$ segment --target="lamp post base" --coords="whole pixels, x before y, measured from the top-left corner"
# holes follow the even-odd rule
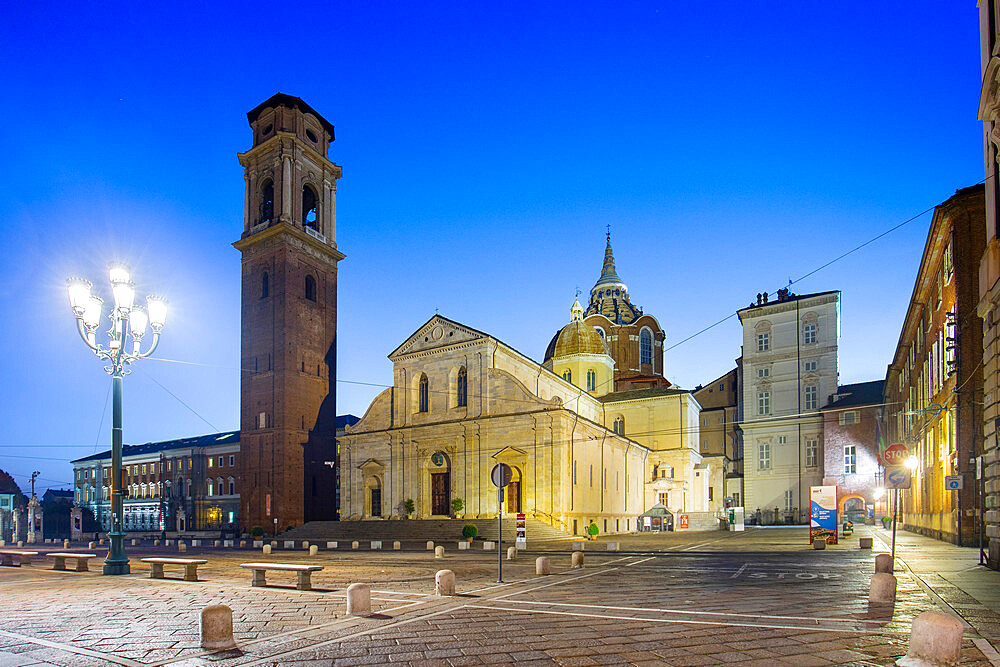
[[[103,575],[124,575],[130,573],[130,565],[124,549],[124,532],[113,531],[109,533],[110,543],[109,552],[103,567]]]

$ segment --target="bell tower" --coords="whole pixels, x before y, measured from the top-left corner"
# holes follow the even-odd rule
[[[246,114],[253,131],[253,146],[238,157],[245,170],[244,233],[233,246],[242,253],[240,473],[241,477],[241,525],[247,530],[260,525],[267,534],[312,520],[336,519],[336,399],[337,263],[345,257],[336,248],[336,183],[342,169],[327,159],[335,128],[300,98],[278,93]]]

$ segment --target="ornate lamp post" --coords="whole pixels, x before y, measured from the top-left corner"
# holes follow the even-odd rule
[[[109,273],[114,304],[109,316],[112,325],[108,331],[109,340],[107,348],[97,342],[96,335],[103,313],[103,299],[91,293],[92,283],[80,278],[71,278],[67,281],[71,308],[76,319],[80,336],[97,357],[108,362],[105,369],[112,378],[113,412],[112,439],[112,483],[110,549],[103,568],[104,575],[129,574],[130,568],[124,546],[122,486],[122,378],[131,372],[128,366],[137,359],[148,357],[156,348],[166,315],[166,301],[156,296],[146,296],[147,309],[133,304],[135,294],[134,285],[125,266],[112,264]],[[148,326],[152,329],[152,341],[145,353],[139,350]]]

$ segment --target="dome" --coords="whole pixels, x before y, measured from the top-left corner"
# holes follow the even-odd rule
[[[610,355],[604,339],[594,327],[581,320],[575,320],[564,326],[551,340],[546,351],[544,361],[557,357],[563,357],[578,354],[601,354]]]

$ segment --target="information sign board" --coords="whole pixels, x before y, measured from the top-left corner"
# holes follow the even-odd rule
[[[837,486],[810,486],[810,543],[819,538],[825,539],[828,544],[837,544],[838,540],[837,517]]]
[[[515,545],[520,549],[526,549],[526,537],[525,514],[519,512],[516,516],[516,536]]]
[[[684,530],[689,529],[689,515],[685,514],[679,514],[679,529]]]
[[[889,489],[910,489],[911,485],[911,476],[910,471],[905,465],[893,465],[885,467],[885,487]]]
[[[945,490],[961,490],[963,487],[963,478],[959,475],[949,475],[945,477]]]

